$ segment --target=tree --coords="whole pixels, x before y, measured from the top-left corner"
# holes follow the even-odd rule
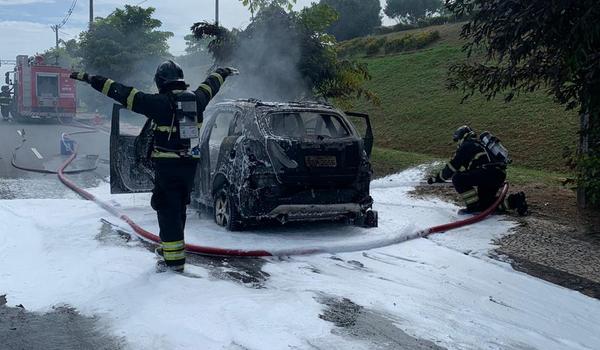
[[[386,0],[386,4],[384,12],[388,17],[395,19],[399,22],[402,22],[412,24],[416,23],[419,19],[423,19],[428,15],[440,11],[442,7],[442,0]]]
[[[287,12],[279,6],[270,6],[262,9],[245,30],[228,30],[205,22],[196,24],[191,28],[198,39],[211,38],[209,49],[218,65],[231,65],[239,68],[241,75],[226,86],[222,96],[234,97],[255,98],[279,101],[286,101],[317,97],[349,99],[359,96],[364,96],[373,100],[374,96],[362,87],[363,82],[370,78],[365,64],[339,59],[335,50],[335,38],[323,31],[338,17],[328,5],[314,4],[300,12]]]
[[[67,41],[61,40],[59,42],[58,52],[55,47],[49,49],[45,51],[42,55],[46,62],[54,62],[58,59],[58,64],[62,67],[73,69],[79,67],[81,63],[81,60],[79,44],[75,39],[72,39]]]
[[[578,189],[580,199],[587,198],[591,204],[600,205],[600,2],[593,0],[566,1],[558,0],[447,0],[445,5],[458,16],[472,16],[470,22],[463,26],[461,36],[468,41],[464,48],[471,59],[483,54],[483,62],[472,61],[454,65],[450,69],[449,87],[462,88],[468,96],[479,92],[492,99],[499,93],[505,93],[505,100],[509,101],[518,93],[543,89],[568,109],[578,108],[582,117],[581,142],[578,165],[579,173]]]
[[[320,0],[320,4],[327,5],[337,11],[339,15],[339,19],[333,23],[326,31],[335,36],[337,40],[342,41],[365,35],[371,34],[375,28],[381,26],[381,6],[379,0]]]
[[[152,18],[155,9],[151,7],[147,8],[136,6],[125,5],[124,9],[117,9],[107,17],[96,19],[92,28],[80,34],[80,51],[84,68],[91,73],[103,75],[126,82],[130,84],[146,88],[152,85],[152,79],[157,65],[164,59],[170,57],[167,41],[174,33],[158,30],[162,24],[160,20]]]
[[[293,6],[297,0],[240,0],[244,6],[247,6],[251,12],[253,18],[255,13],[257,13],[261,10],[267,8],[271,6],[275,6],[287,9],[289,11],[291,11]]]

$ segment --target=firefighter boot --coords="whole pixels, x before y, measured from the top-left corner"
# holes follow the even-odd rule
[[[481,210],[480,206],[478,193],[476,189],[472,189],[460,194],[461,195],[466,204],[466,208],[461,209],[457,212],[460,215],[478,214]]]
[[[524,216],[528,215],[528,204],[526,200],[526,196],[524,192],[517,192],[519,193],[512,194],[507,197],[507,207],[510,209],[516,210],[519,215]]]
[[[164,258],[163,248],[158,246],[155,250],[155,254],[157,255],[158,260],[156,264],[156,271],[159,273],[167,272],[169,271],[179,273],[183,273],[184,271],[184,264],[180,265],[172,266],[174,265],[167,265],[167,264]]]

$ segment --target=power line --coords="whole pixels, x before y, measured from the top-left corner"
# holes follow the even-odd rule
[[[73,0],[73,1],[67,13],[61,22],[56,26],[59,30],[61,28],[67,23],[71,16],[73,12],[78,0]]]

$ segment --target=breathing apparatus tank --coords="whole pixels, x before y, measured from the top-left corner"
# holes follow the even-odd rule
[[[510,164],[512,161],[509,156],[508,150],[504,147],[499,139],[489,132],[486,131],[481,134],[479,138],[481,143],[486,149],[492,158],[494,163],[502,163],[506,165]]]

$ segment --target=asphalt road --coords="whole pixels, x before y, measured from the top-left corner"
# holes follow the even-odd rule
[[[60,142],[62,133],[76,132],[86,130],[73,126],[62,125],[58,123],[42,122],[21,123],[0,121],[0,199],[15,198],[52,198],[56,196],[58,191],[64,191],[56,175],[42,174],[17,169],[11,163],[14,154],[16,164],[20,167],[35,169],[56,171],[68,156],[61,155]],[[80,181],[84,187],[92,186],[107,178],[109,174],[108,162],[109,156],[109,134],[103,131],[93,133],[71,136],[79,145],[78,158],[71,169],[80,169],[92,167],[96,163],[98,168],[92,172],[72,176],[74,180]],[[21,197],[19,193],[20,189],[24,190]]]

